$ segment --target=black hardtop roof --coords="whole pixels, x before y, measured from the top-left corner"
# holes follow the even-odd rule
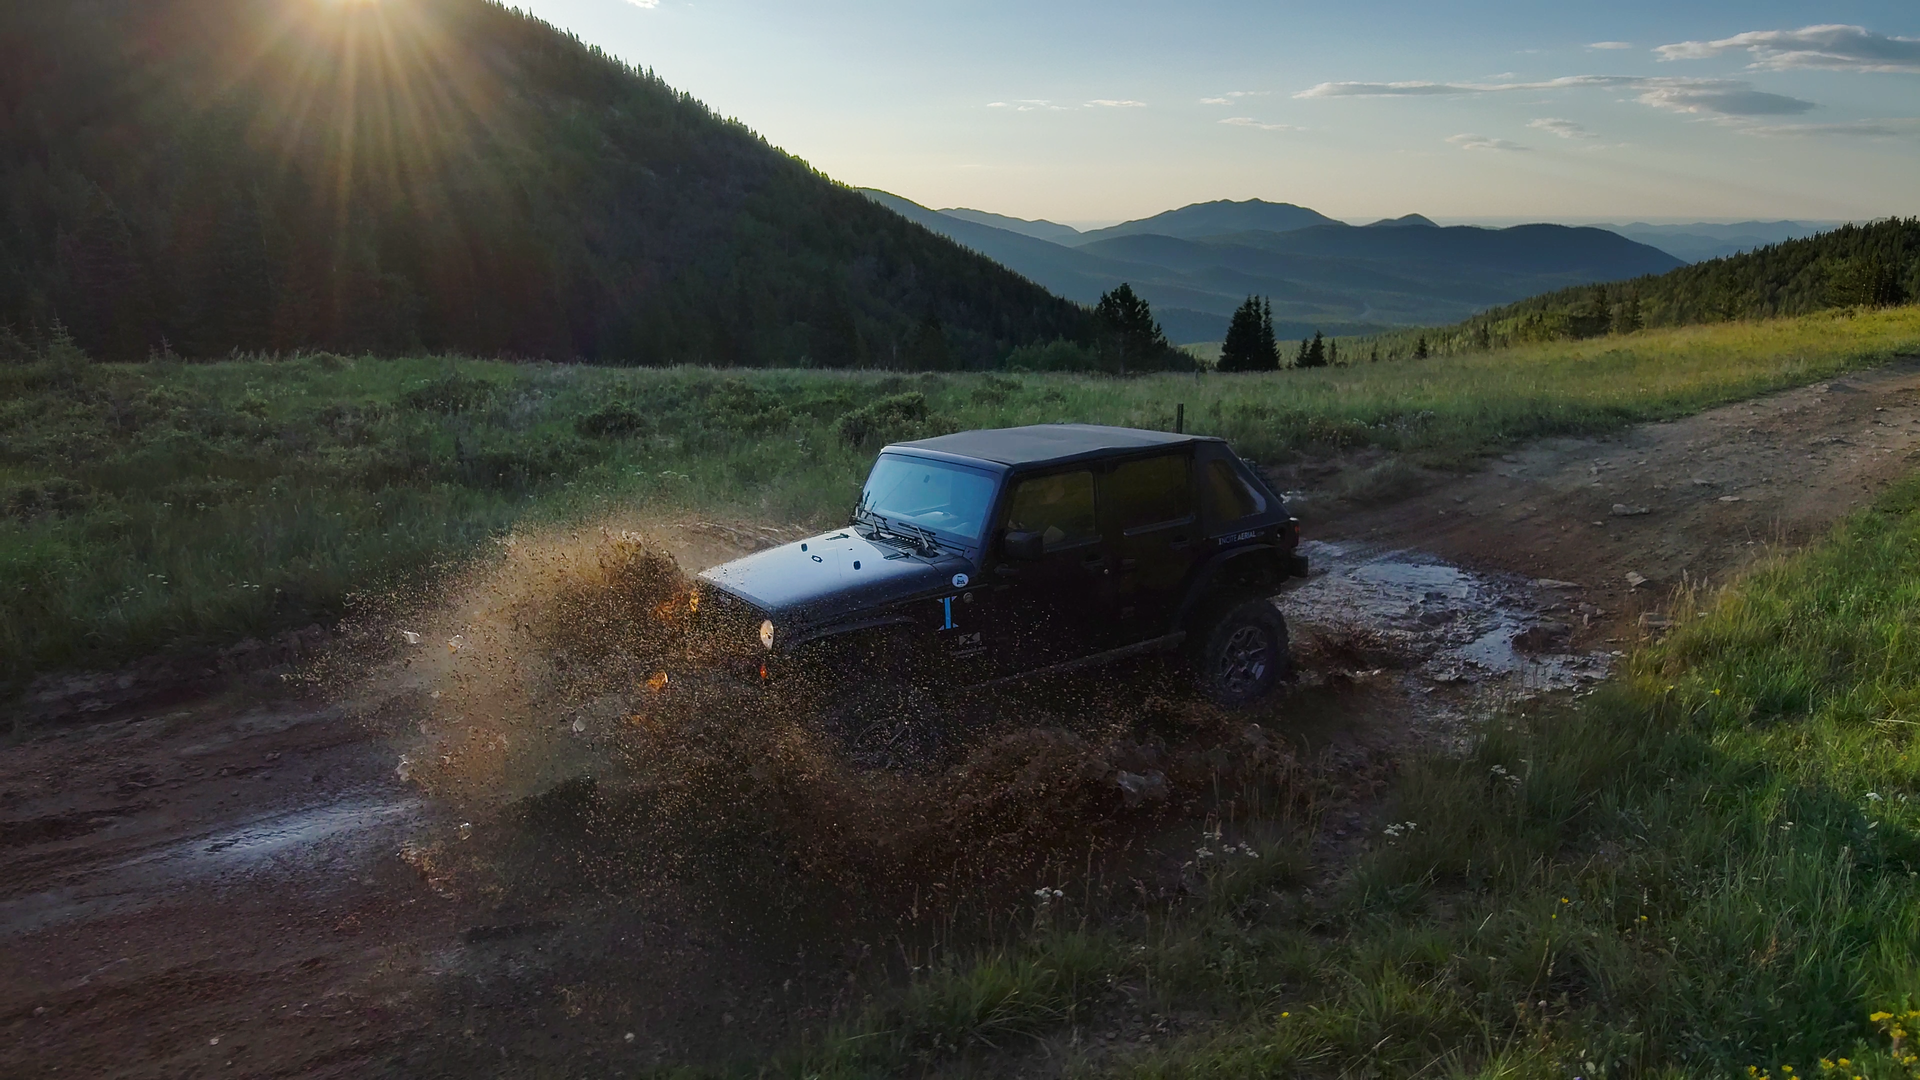
[[[1087,424],[1049,424],[1009,428],[968,431],[890,445],[884,450],[926,451],[941,455],[979,460],[1020,468],[1063,463],[1128,451],[1178,446],[1205,441],[1220,441],[1213,437]]]

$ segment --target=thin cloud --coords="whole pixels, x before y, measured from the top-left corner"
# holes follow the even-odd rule
[[[1816,124],[1750,124],[1737,127],[1739,133],[1762,137],[1807,138],[1831,137],[1881,139],[1920,138],[1920,118],[1886,118],[1882,119]]]
[[[1146,103],[1134,100],[1110,99],[1096,99],[1086,103],[1087,108],[1146,108]]]
[[[1621,41],[1602,41],[1588,44],[1586,48],[1590,50],[1600,50],[1605,51],[1633,49],[1633,43]]]
[[[1795,115],[1807,112],[1816,107],[1813,103],[1777,94],[1742,88],[1672,87],[1651,89],[1639,95],[1638,100],[1644,104],[1677,112],[1735,117],[1776,116]]]
[[[1306,129],[1294,125],[1275,123],[1266,123],[1250,117],[1232,117],[1222,119],[1216,122],[1223,125],[1236,126],[1268,131],[1302,131]]]
[[[1070,107],[1055,104],[1049,100],[1039,99],[1016,99],[1018,100],[989,102],[986,107],[991,108],[1011,109],[1017,112],[1050,111],[1070,111]]]
[[[1447,138],[1447,142],[1468,151],[1482,150],[1504,152],[1525,152],[1531,148],[1507,140],[1474,134],[1460,134]]]
[[[1530,121],[1528,127],[1544,131],[1564,139],[1592,139],[1596,137],[1590,130],[1578,122],[1557,118],[1541,118]]]
[[[626,2],[636,7],[649,10],[657,8],[661,0],[626,0]]]
[[[1876,33],[1856,25],[1822,24],[1794,30],[1752,31],[1713,41],[1690,41],[1658,46],[1654,51],[1663,62],[1707,58],[1744,50],[1754,58],[1749,68],[1767,70],[1805,69],[1809,68],[1874,72],[1920,73],[1920,38],[1897,37]]]
[[[1459,83],[1414,82],[1325,82],[1295,94],[1294,98],[1460,96],[1589,88],[1612,89],[1637,92],[1640,103],[1673,111],[1731,116],[1772,116],[1801,114],[1818,107],[1815,103],[1754,89],[1750,83],[1733,80],[1588,75],[1564,77],[1537,82]]]
[[[1219,96],[1200,99],[1200,103],[1212,105],[1227,105],[1243,98],[1268,95],[1272,91],[1231,91]]]

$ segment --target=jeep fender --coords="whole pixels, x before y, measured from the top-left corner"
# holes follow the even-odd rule
[[[1224,577],[1230,576],[1231,572],[1249,569],[1249,564],[1245,560],[1258,558],[1268,560],[1273,564],[1270,571],[1277,584],[1290,576],[1284,562],[1288,554],[1275,544],[1259,543],[1237,547],[1218,553],[1203,566],[1191,585],[1175,615],[1171,629],[1180,630],[1204,600]]]

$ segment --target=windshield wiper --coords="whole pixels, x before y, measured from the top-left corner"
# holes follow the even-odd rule
[[[886,536],[905,541],[916,550],[927,554],[939,551],[936,537],[929,529],[906,522],[896,522],[866,507],[863,501],[854,511],[855,522],[866,524],[874,529],[877,537]]]

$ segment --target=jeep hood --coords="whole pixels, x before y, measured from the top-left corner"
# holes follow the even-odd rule
[[[954,575],[975,573],[971,561],[956,554],[918,555],[888,544],[871,542],[847,528],[764,551],[706,570],[698,576],[704,582],[750,602],[778,622],[813,626],[859,615],[911,597],[954,590]]]

